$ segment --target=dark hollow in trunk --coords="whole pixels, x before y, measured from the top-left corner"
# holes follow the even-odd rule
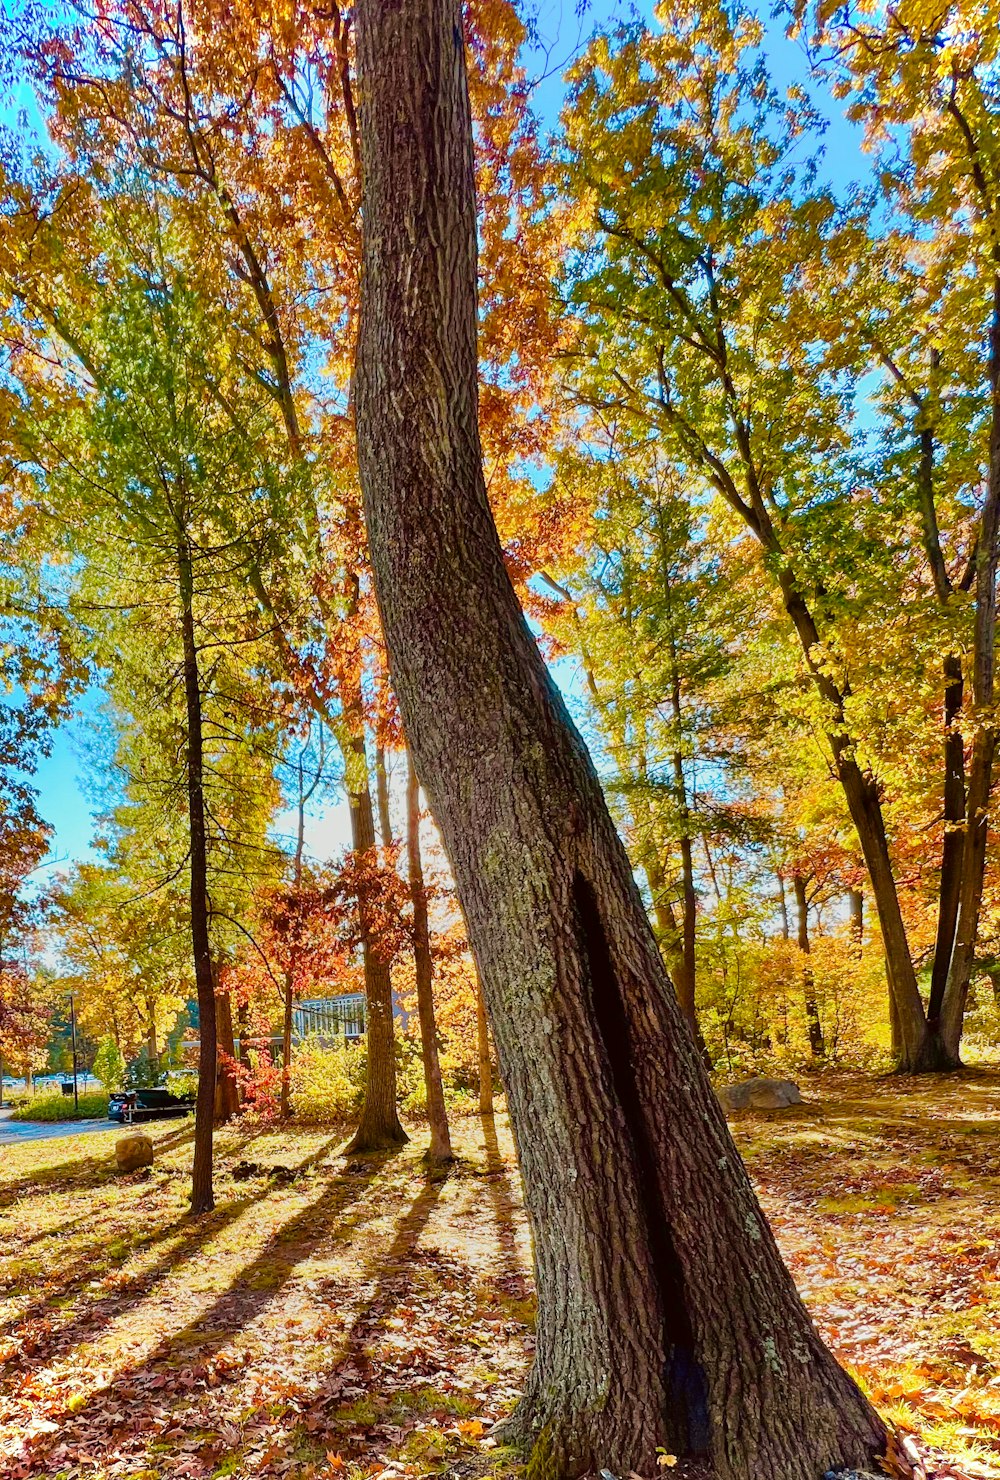
[[[845,1465],[867,1469],[886,1438],[876,1414],[816,1336],[763,1217],[674,994],[592,764],[527,628],[506,569],[484,486],[477,420],[475,200],[460,0],[360,0],[357,6],[365,234],[356,409],[361,474],[376,585],[404,728],[452,865],[490,1013],[521,1162],[534,1245],[539,1307],[535,1364],[510,1431],[531,1446],[533,1476],[655,1470],[657,1445],[678,1453],[707,1452],[718,1476],[802,1480]]]

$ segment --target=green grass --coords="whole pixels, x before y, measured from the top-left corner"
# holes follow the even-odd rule
[[[39,1096],[27,1104],[16,1108],[10,1119],[20,1122],[52,1122],[65,1121],[81,1118],[106,1118],[108,1108],[108,1096],[102,1092],[91,1092],[79,1095],[79,1109],[75,1109],[73,1097],[60,1094]]]

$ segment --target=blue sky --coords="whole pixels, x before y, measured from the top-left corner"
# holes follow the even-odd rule
[[[92,857],[91,840],[95,817],[102,809],[102,793],[109,780],[100,759],[108,744],[101,744],[100,696],[90,693],[80,707],[80,712],[54,735],[52,754],[40,764],[34,782],[40,794],[40,811],[56,830],[43,876],[73,860]],[[593,30],[611,18],[633,15],[652,17],[652,0],[591,0],[581,15],[577,0],[532,0],[539,44],[526,50],[525,63],[530,77],[538,79],[532,103],[545,122],[554,127],[564,100],[563,72],[579,53]],[[838,106],[817,90],[817,100],[829,122],[825,173],[833,184],[844,184],[866,170],[858,131],[845,120]],[[310,820],[308,847],[316,857],[331,857],[350,845],[346,803],[336,799]],[[774,81],[781,87],[806,79],[807,65],[803,49],[785,37],[782,25],[768,20],[768,50]],[[20,90],[0,105],[0,122],[16,127],[18,111],[29,101]],[[572,666],[561,663],[558,675],[573,704],[575,684]],[[291,831],[291,818],[278,819],[278,832]],[[10,0],[0,0],[6,9]]]

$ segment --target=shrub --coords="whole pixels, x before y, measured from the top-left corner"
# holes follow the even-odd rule
[[[268,1048],[250,1049],[247,1062],[220,1055],[223,1062],[228,1065],[237,1078],[242,1102],[242,1115],[245,1120],[255,1123],[268,1123],[277,1119],[280,1113],[281,1067],[275,1063]]]
[[[295,1119],[307,1123],[340,1122],[353,1116],[360,1108],[363,1097],[366,1062],[366,1048],[364,1043],[349,1043],[343,1038],[327,1046],[308,1038],[294,1049],[291,1068],[291,1104]]]
[[[93,1064],[93,1072],[106,1093],[122,1085],[125,1072],[125,1060],[118,1046],[112,1038],[105,1038],[98,1047]]]
[[[79,1109],[74,1108],[73,1096],[45,1094],[15,1109],[11,1119],[20,1122],[52,1122],[67,1121],[79,1118],[106,1118],[108,1109],[108,1095],[101,1092],[92,1092],[79,1095]]]

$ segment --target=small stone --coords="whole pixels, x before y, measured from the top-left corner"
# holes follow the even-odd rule
[[[153,1165],[153,1143],[148,1135],[138,1133],[121,1138],[116,1142],[115,1151],[118,1170],[125,1173]]]
[[[783,1109],[803,1103],[799,1088],[793,1081],[758,1077],[735,1084],[719,1087],[718,1096],[726,1113],[745,1109],[772,1110]]]

